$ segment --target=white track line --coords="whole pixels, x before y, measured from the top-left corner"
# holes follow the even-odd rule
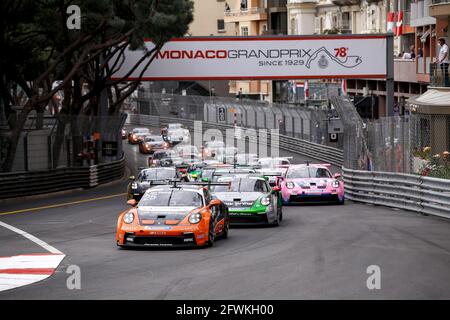
[[[56,269],[65,257],[63,254],[55,254],[48,253],[44,254],[39,254],[23,255],[8,257],[0,257],[0,291],[8,290],[32,284],[46,279],[53,275]]]
[[[19,234],[33,242],[42,247],[48,251],[53,254],[63,254],[62,252],[50,245],[45,242],[26,232],[10,225],[0,221],[0,226],[2,226],[10,230]]]
[[[51,253],[40,254],[22,255],[7,257],[0,257],[0,291],[8,290],[32,284],[44,280],[51,276],[64,258],[66,257],[62,252],[52,246],[30,234],[22,230],[0,221],[0,225],[9,230],[21,235],[50,252]]]

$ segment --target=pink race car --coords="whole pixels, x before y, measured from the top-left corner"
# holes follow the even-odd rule
[[[282,201],[284,205],[293,203],[312,202],[335,202],[339,204],[344,204],[344,185],[343,181],[337,179],[342,176],[338,173],[333,176],[329,170],[330,164],[302,164],[300,165],[291,165],[287,171],[285,176],[278,181],[281,188]]]

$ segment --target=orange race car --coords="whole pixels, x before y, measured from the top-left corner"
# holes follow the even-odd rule
[[[200,183],[188,183],[172,182],[171,184],[156,186],[148,189],[138,203],[133,199],[126,202],[133,207],[121,213],[118,218],[116,237],[117,245],[123,247],[137,247],[156,246],[160,247],[177,246],[212,246],[217,238],[228,238],[229,218],[228,207],[218,199],[212,199],[209,189]]]

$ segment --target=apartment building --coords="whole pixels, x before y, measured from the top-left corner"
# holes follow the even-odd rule
[[[449,15],[446,11],[446,7],[450,8],[449,0],[414,0],[398,1],[400,10],[404,10],[404,14],[405,34],[397,38],[397,50],[396,54],[400,53],[394,60],[395,98],[396,104],[394,108],[396,114],[403,114],[405,110],[406,101],[418,95],[425,93],[429,87],[436,86],[442,86],[442,76],[435,74],[440,71],[435,63],[439,48],[437,44],[439,37],[448,37]],[[383,80],[373,80],[357,79],[359,80],[348,80],[348,92],[351,94],[368,96],[375,95],[377,100],[378,117],[385,116],[385,104],[386,98],[385,84]],[[416,59],[405,59],[401,56],[401,51],[406,51],[412,46],[414,46]]]
[[[278,34],[350,34],[385,33],[387,28],[387,12],[392,11],[404,11],[403,35],[394,39],[395,69],[395,92],[397,111],[400,115],[404,110],[404,104],[407,99],[426,92],[428,85],[433,84],[433,71],[435,58],[438,52],[437,39],[442,36],[449,36],[448,23],[450,0],[313,0],[228,0],[211,2],[224,4],[223,14],[226,34],[248,36]],[[285,81],[272,81],[241,80],[229,82],[229,94],[261,100],[280,102],[288,101],[289,82]],[[370,114],[374,114],[373,110],[375,102],[375,117],[386,116],[386,85],[384,79],[352,79],[347,82],[348,94],[375,98],[370,100]],[[408,51],[414,46],[416,59],[403,59],[403,53]],[[366,103],[361,103],[359,108],[367,108]]]
[[[225,24],[233,25],[234,31],[234,35],[241,36],[276,35],[283,34],[287,34],[287,0],[228,0],[227,4],[228,6],[225,12]],[[237,81],[229,81],[230,93],[240,97],[259,100],[273,101],[273,88],[279,86],[278,82],[267,80],[239,80]]]
[[[228,5],[226,0],[193,0],[194,5],[193,16],[193,21],[189,26],[189,30],[186,36],[235,36],[234,26],[225,23],[224,13]],[[154,81],[143,84],[149,88],[150,92],[154,92],[161,93],[161,92],[178,94],[197,95],[210,96],[214,95],[221,96],[230,96],[229,90],[228,81],[224,80],[210,81],[199,81]]]
[[[408,99],[408,108],[410,112],[419,116],[421,129],[429,130],[431,136],[420,137],[421,141],[425,143],[431,147],[434,153],[448,151],[450,147],[450,86],[448,80],[445,82],[445,75],[439,65],[435,63],[439,55],[440,47],[436,44],[440,37],[444,38],[448,46],[450,39],[450,0],[418,0],[411,5],[411,14],[414,19],[414,23],[416,26],[416,45],[422,47],[424,54],[422,58],[418,58],[416,62],[412,67],[416,72],[417,79],[421,81],[429,82],[428,90],[422,95]]]
[[[227,0],[193,0],[194,6],[194,18],[189,27],[188,35],[195,36],[219,36],[234,35],[234,29],[232,25],[225,23],[224,17],[224,13],[227,8]]]

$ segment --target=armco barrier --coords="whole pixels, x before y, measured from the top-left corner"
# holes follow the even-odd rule
[[[409,174],[353,170],[343,168],[343,176],[345,183],[345,198],[355,201],[391,207],[413,211],[425,214],[429,214],[447,218],[450,218],[450,180],[433,178]]]
[[[450,180],[433,178],[410,174],[354,170],[343,168],[343,178],[345,182],[345,198],[355,201],[396,208],[443,217],[450,218]],[[282,135],[277,135],[277,139],[272,140],[282,149],[307,156],[315,159],[328,162],[341,167],[343,163],[343,154],[341,150]],[[194,121],[184,119],[159,117],[144,115],[132,115],[129,119],[131,124],[141,125],[162,126],[170,122],[179,122],[192,129]],[[234,127],[227,125],[212,123],[203,123],[203,129],[215,128],[223,131]],[[266,139],[271,142],[270,133]]]
[[[119,179],[124,175],[125,165],[125,159],[124,158],[114,162],[86,167],[59,168],[54,170],[4,173],[0,174],[0,199],[19,197],[41,194],[80,188],[87,188],[94,187],[101,184]]]
[[[304,155],[308,157],[329,163],[338,166],[342,166],[343,162],[343,152],[342,150],[327,146],[314,143],[296,138],[278,134],[271,135],[270,130],[269,129],[267,136],[267,143],[276,143],[280,149],[285,150]],[[194,121],[185,119],[161,117],[146,115],[135,115],[129,115],[128,120],[130,124],[137,125],[157,127],[163,126],[171,122],[176,122],[181,123],[190,129],[194,129]],[[233,126],[229,125],[215,123],[203,122],[202,125],[203,129],[218,129],[224,132],[225,130],[234,128]],[[260,136],[258,141],[264,143],[265,136]],[[246,131],[249,128],[239,128]],[[252,138],[255,139],[254,143],[257,137]]]

